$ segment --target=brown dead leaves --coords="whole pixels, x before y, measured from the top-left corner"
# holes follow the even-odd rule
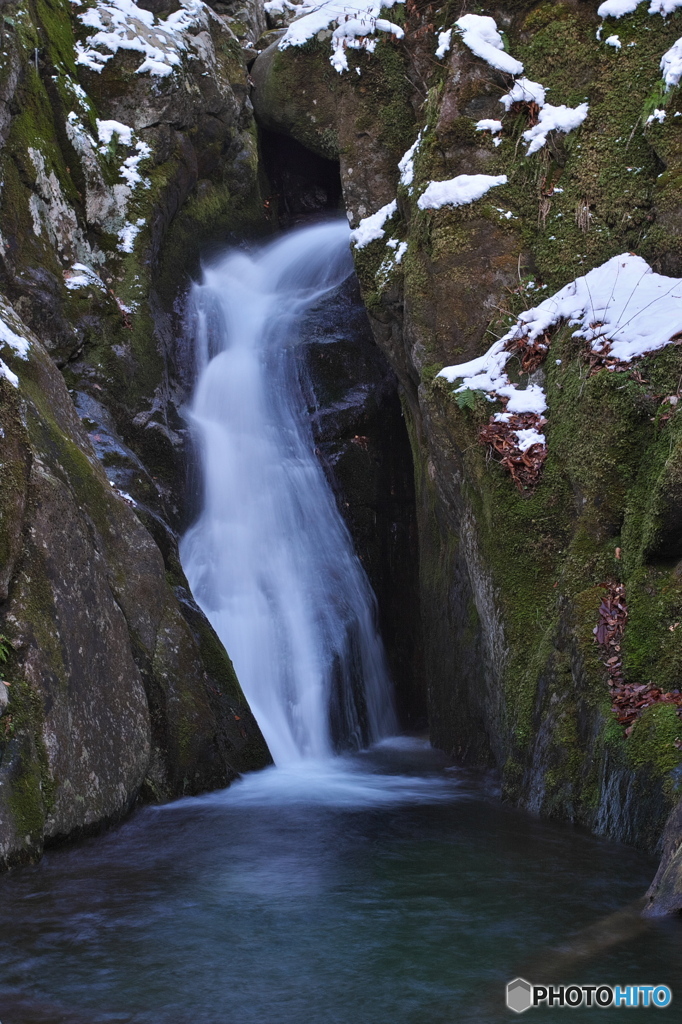
[[[602,647],[608,656],[606,663],[609,676],[609,686],[616,686],[623,683],[623,677],[621,653],[621,643],[624,629],[628,616],[624,585],[616,583],[606,583],[602,585],[606,591],[599,608],[599,621],[593,630],[596,642]]]
[[[525,114],[527,119],[527,128],[531,128],[539,123],[540,106],[533,100],[528,101],[517,101],[511,104],[509,110],[512,115],[516,115]]]
[[[549,336],[546,332],[542,339],[538,338],[531,340],[526,336],[522,336],[510,340],[505,346],[506,350],[511,352],[519,357],[522,373],[532,373],[536,371],[544,360],[548,352],[550,340]]]
[[[481,428],[478,438],[500,457],[500,464],[510,473],[517,488],[522,491],[534,487],[538,482],[547,453],[546,445],[538,443],[532,445],[524,451],[520,449],[516,431],[533,428],[540,432],[546,421],[543,417],[533,413],[511,414],[506,422],[496,422],[492,416],[489,424]]]
[[[479,440],[489,446],[490,450],[500,457],[498,461],[510,474],[517,488],[522,491],[534,488],[538,483],[547,454],[546,444],[535,443],[522,451],[516,431],[534,429],[540,433],[547,422],[544,417],[534,413],[509,414],[504,423],[494,417],[479,431]],[[522,373],[534,373],[546,357],[549,346],[549,338],[546,333],[542,338],[532,340],[522,335],[509,341],[505,348],[519,358]],[[506,405],[508,400],[500,396],[500,400]]]
[[[601,370],[606,369],[611,372],[622,372],[631,369],[631,365],[620,360],[610,355],[611,346],[612,342],[608,339],[600,338],[600,347],[598,351],[588,347],[585,355],[590,369],[590,376],[592,376]],[[589,325],[591,329],[596,329],[604,325],[596,322]]]
[[[625,682],[622,663],[621,645],[625,626],[628,616],[624,585],[612,582],[603,584],[606,591],[599,608],[599,622],[594,628],[595,642],[601,646],[609,679],[608,684],[612,699],[612,709],[621,725],[626,726],[625,735],[629,735],[636,720],[646,708],[658,703],[669,703],[677,706],[678,714],[682,715],[682,692],[665,692],[651,683],[633,684]]]
[[[613,372],[622,372],[632,370],[633,366],[632,362],[625,362],[611,355],[612,339],[601,335],[591,343],[599,342],[599,350],[588,347],[586,354],[591,376],[603,369]],[[670,337],[668,344],[682,345],[682,332],[677,332]],[[601,322],[595,321],[588,325],[593,331],[605,325]],[[638,371],[631,375],[636,379]]]

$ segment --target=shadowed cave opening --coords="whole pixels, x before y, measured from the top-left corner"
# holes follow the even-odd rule
[[[338,162],[315,154],[290,137],[260,127],[259,132],[259,147],[262,166],[270,186],[267,200],[273,221],[280,229],[285,230],[336,211],[343,212],[342,189]]]

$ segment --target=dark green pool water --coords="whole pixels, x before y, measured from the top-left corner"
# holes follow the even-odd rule
[[[676,919],[638,925],[636,916],[614,924],[609,945],[580,958],[581,931],[639,898],[651,880],[656,862],[643,854],[513,810],[499,803],[487,780],[447,767],[421,744],[405,741],[364,756],[295,772],[269,771],[250,777],[226,792],[140,812],[117,830],[73,848],[53,851],[37,866],[14,871],[0,881],[0,1016],[1,1024],[99,1024],[104,1021],[155,1024],[448,1024],[452,1022],[599,1020],[682,1020],[682,923]],[[520,1018],[504,1008],[504,985],[519,973],[532,983],[670,984],[675,999],[668,1009],[532,1009]],[[552,950],[559,945],[570,950],[557,957]]]

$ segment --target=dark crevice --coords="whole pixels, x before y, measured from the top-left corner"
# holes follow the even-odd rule
[[[377,596],[379,626],[386,648],[401,724],[405,729],[418,730],[427,728],[426,703],[422,682],[417,529],[412,457],[395,376],[374,340],[354,275],[334,294],[309,315],[303,327],[304,344],[302,366],[317,453],[336,495],[338,506],[351,533],[356,550]]]
[[[342,189],[338,162],[326,159],[309,151],[294,139],[260,128],[259,133],[261,162],[270,187],[267,200],[273,221],[284,229],[305,223],[322,215],[342,210]]]

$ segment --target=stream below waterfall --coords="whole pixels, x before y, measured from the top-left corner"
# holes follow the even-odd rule
[[[513,1018],[503,1007],[504,985],[519,974],[533,982],[666,983],[682,999],[682,928],[678,920],[614,924],[614,944],[585,958],[549,955],[549,948],[567,944],[571,935],[628,905],[643,893],[655,870],[655,860],[635,851],[501,805],[486,777],[448,767],[424,742],[401,740],[381,744],[371,752],[316,765],[264,770],[221,792],[140,811],[119,829],[75,847],[48,852],[40,865],[18,869],[0,881],[0,1020],[5,1024],[432,1024],[492,1024]],[[630,1009],[624,1018],[680,1020],[676,1003],[667,1009]],[[606,1023],[623,1019],[619,1009],[570,1011]],[[529,1021],[560,1021],[562,1011],[534,1009]]]
[[[628,1016],[680,1020],[676,999],[682,1000],[682,923],[676,920],[643,921],[635,909],[657,866],[649,855],[504,806],[489,775],[453,767],[423,739],[396,737],[396,719],[373,593],[315,453],[300,362],[296,356],[303,315],[351,273],[347,225],[336,222],[296,231],[250,255],[234,251],[208,268],[192,292],[189,318],[197,357],[197,386],[188,414],[195,436],[204,487],[199,515],[180,546],[192,591],[230,653],[276,765],[244,777],[226,790],[139,810],[120,827],[73,847],[49,850],[38,865],[17,869],[0,879],[0,1022],[12,1024],[489,1024],[514,1018],[504,1007],[504,984],[519,974],[534,983],[668,984],[674,1001],[668,1009],[630,1009]],[[620,1020],[618,1008],[573,1011],[604,1022]],[[559,1010],[533,1009],[530,1021],[555,1021]]]

